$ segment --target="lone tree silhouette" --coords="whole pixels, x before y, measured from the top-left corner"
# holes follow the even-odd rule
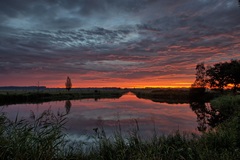
[[[204,88],[206,86],[205,75],[206,73],[204,64],[203,62],[196,65],[196,79],[194,83],[193,82],[192,87],[197,88]]]
[[[67,90],[69,91],[72,87],[72,85],[71,80],[68,76],[65,84]]]

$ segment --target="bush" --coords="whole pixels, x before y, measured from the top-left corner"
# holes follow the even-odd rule
[[[222,96],[215,99],[210,102],[211,106],[219,111],[223,116],[228,117],[233,116],[231,115],[235,114],[240,111],[240,95],[233,96],[229,95],[224,95],[226,96]]]

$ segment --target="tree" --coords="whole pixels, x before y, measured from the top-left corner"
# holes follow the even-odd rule
[[[229,82],[229,76],[228,72],[229,68],[227,67],[229,67],[227,62],[223,63],[219,63],[215,64],[214,65],[213,67],[209,67],[206,72],[207,77],[208,77],[207,81],[212,89],[212,87],[215,88],[220,88],[218,89],[223,90],[225,86],[227,86]]]
[[[72,87],[72,85],[71,80],[68,76],[65,84],[67,90],[69,91]]]
[[[206,74],[207,78],[208,77],[206,81],[209,83],[210,87],[214,87],[219,89],[222,90],[227,86],[231,84],[232,86],[233,84],[233,90],[236,91],[240,84],[240,60],[231,60],[231,62],[227,62],[214,64],[214,66],[207,69]]]
[[[230,62],[218,63],[215,64],[205,69],[204,63],[197,64],[196,67],[196,79],[194,83],[192,85],[191,91],[194,93],[199,93],[205,90],[205,86],[207,85],[211,88],[215,88],[219,89],[223,92],[224,87],[228,86],[228,87],[232,85],[233,86],[232,88],[235,93],[240,86],[240,60],[231,60]]]
[[[233,84],[233,90],[235,93],[237,89],[240,85],[240,60],[231,60],[231,64],[230,62],[229,67],[228,73],[229,75],[229,80],[228,80],[230,84]]]
[[[192,87],[197,88],[204,88],[206,86],[205,75],[206,74],[205,69],[204,63],[203,62],[201,63],[196,65],[196,79],[194,83],[193,82]]]

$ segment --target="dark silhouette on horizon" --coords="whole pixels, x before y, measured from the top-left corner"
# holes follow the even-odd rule
[[[223,92],[224,89],[230,85],[232,85],[232,89],[234,93],[236,93],[240,86],[240,60],[232,60],[229,62],[223,62],[217,63],[212,66],[208,66],[206,71],[204,64],[204,63],[197,64],[196,69],[196,79],[194,83],[192,84],[192,88],[203,88],[208,87],[212,89],[217,89]]]
[[[65,84],[67,90],[69,91],[72,87],[72,83],[70,78],[68,76]]]

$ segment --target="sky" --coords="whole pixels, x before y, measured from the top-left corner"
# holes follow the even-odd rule
[[[232,59],[240,59],[240,8],[237,0],[130,0],[40,0],[36,1],[30,0],[0,0],[0,86],[32,86],[41,85],[49,87],[64,87],[68,75],[71,79],[74,87],[188,87],[195,81],[195,65],[202,62],[207,66],[220,62],[230,61]]]

